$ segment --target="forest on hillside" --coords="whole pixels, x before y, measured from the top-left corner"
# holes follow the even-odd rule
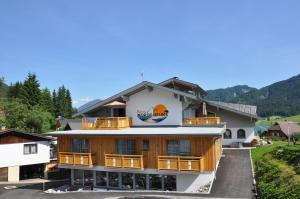
[[[253,88],[246,85],[231,87],[223,89],[209,90],[208,93],[207,99],[212,100],[220,100],[226,102],[246,104],[253,105],[257,105],[257,111],[258,115],[264,117],[268,117],[274,115],[284,116],[288,116],[300,114],[300,74],[286,80],[280,81],[264,87],[260,89]]]
[[[40,84],[39,81],[34,73],[28,73],[28,74],[24,81],[18,81],[9,85],[6,84],[4,78],[0,78],[0,127],[13,128],[24,130],[35,133],[44,133],[55,129],[56,125],[56,118],[59,116],[69,118],[77,111],[72,106],[72,99],[70,90],[63,85],[56,90],[51,91],[47,88],[40,88]]]

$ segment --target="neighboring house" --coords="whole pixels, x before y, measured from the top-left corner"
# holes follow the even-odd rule
[[[82,120],[80,119],[67,119],[63,117],[59,117],[57,120],[56,127],[56,129],[61,130],[80,130],[82,125]]]
[[[224,135],[227,139],[226,145],[232,142],[251,142],[251,138],[254,134],[254,125],[257,117],[255,112],[256,108],[251,106],[239,105],[203,100],[206,93],[200,86],[176,78],[172,78],[159,84],[145,81],[106,99],[80,110],[74,117],[82,117],[82,130],[57,131],[47,134],[58,137],[59,167],[71,170],[71,183],[78,185],[92,185],[112,189],[162,190],[192,192],[197,192],[199,188],[213,181],[222,152],[222,140]]]
[[[18,182],[19,180],[39,177],[43,177],[44,173],[47,169],[48,163],[50,163],[50,148],[51,142],[55,139],[44,136],[38,134],[30,133],[14,129],[5,129],[0,131],[0,181]]]
[[[290,134],[291,137],[295,137],[300,135],[300,125],[296,123],[289,121],[282,121],[274,123],[274,125],[269,128],[268,131],[263,134],[263,136],[270,137],[277,137],[287,139]]]

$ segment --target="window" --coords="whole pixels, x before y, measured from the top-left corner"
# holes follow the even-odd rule
[[[190,140],[167,140],[167,151],[168,155],[173,156],[189,156],[190,154]]]
[[[122,185],[122,189],[133,189],[133,184],[134,178],[133,173],[123,173],[121,174],[122,178],[122,181],[121,179]]]
[[[83,170],[76,170],[75,168],[74,173],[74,182],[73,180],[74,185],[83,185]]]
[[[24,154],[27,154],[25,155],[30,154],[36,154],[38,151],[37,144],[24,144]]]
[[[167,175],[163,176],[164,178],[164,191],[176,191],[176,176],[174,175]]]
[[[149,189],[152,190],[162,190],[162,176],[158,174],[150,174],[149,177]]]
[[[96,186],[105,187],[107,186],[107,177],[106,172],[102,171],[96,171]]]
[[[116,150],[117,154],[121,154],[134,155],[136,154],[136,142],[135,140],[123,139],[117,139],[116,144]]]
[[[119,174],[116,172],[109,172],[108,175],[109,183],[109,187],[119,187]]]
[[[231,130],[227,129],[226,130],[224,133],[224,139],[231,139],[232,137],[232,135]]]
[[[135,174],[135,189],[146,189],[146,175],[144,174]]]
[[[89,151],[89,140],[87,139],[72,139],[72,152],[81,153],[88,153]]]
[[[244,129],[239,129],[237,132],[237,138],[242,139],[246,138],[246,134]]]
[[[91,170],[84,170],[84,186],[92,186],[93,184],[94,179],[93,178],[93,171]]]
[[[148,151],[149,149],[149,140],[143,140],[142,146],[143,146],[142,150],[144,151]]]

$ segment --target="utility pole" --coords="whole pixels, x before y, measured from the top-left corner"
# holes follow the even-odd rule
[[[290,127],[288,123],[288,145],[290,145]]]

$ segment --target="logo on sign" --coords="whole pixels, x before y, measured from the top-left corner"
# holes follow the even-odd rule
[[[158,123],[166,119],[168,116],[169,111],[168,110],[165,105],[161,104],[158,104],[146,111],[144,110],[137,110],[137,117],[141,120],[147,123]]]

